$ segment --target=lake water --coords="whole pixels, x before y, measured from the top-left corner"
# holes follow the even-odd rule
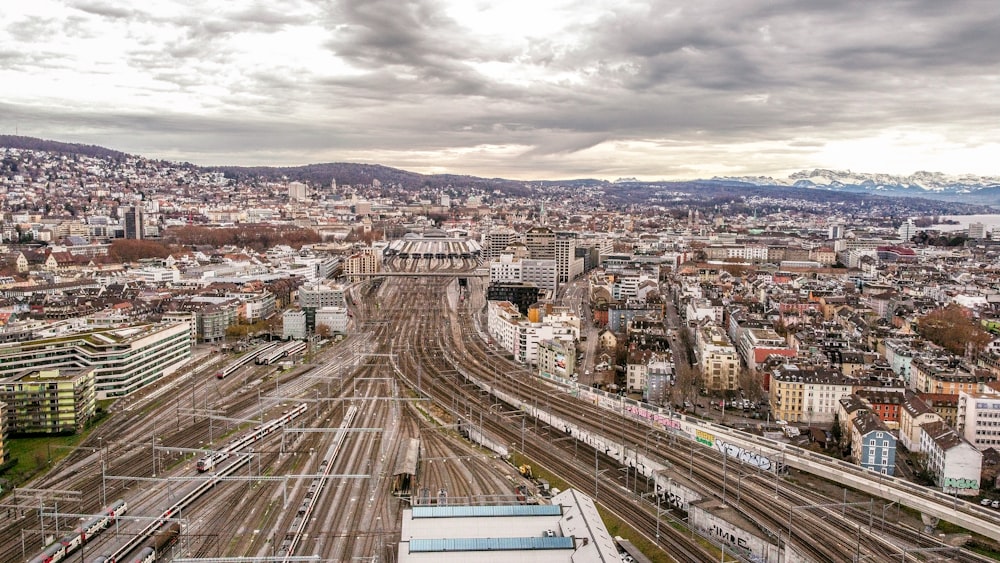
[[[986,215],[954,215],[940,216],[946,220],[953,220],[958,222],[958,224],[949,224],[933,225],[929,228],[943,231],[950,231],[967,230],[970,223],[983,223],[988,231],[995,227],[1000,227],[1000,214],[988,214]]]

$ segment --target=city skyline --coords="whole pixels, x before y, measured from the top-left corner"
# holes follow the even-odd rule
[[[906,175],[921,170],[1000,176],[995,154],[1000,154],[997,85],[992,31],[1000,19],[1000,7],[988,2],[879,4],[745,3],[544,3],[510,2],[498,5],[453,2],[217,3],[156,2],[136,9],[97,1],[42,1],[8,7],[0,43],[0,132],[99,145],[145,156],[203,164],[296,165],[320,162],[371,162],[424,173],[451,173],[526,179],[629,176],[648,180],[750,175],[784,176],[798,170],[819,167]]]

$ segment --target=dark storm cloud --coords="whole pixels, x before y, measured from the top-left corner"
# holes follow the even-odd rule
[[[547,170],[588,165],[582,154],[604,143],[642,143],[665,154],[694,147],[779,141],[787,144],[780,156],[791,158],[833,140],[870,137],[895,127],[937,132],[957,144],[977,135],[988,140],[997,138],[997,124],[983,122],[1000,113],[1000,75],[995,35],[1000,25],[1000,3],[973,1],[814,2],[782,0],[621,3],[569,26],[553,21],[553,32],[523,38],[515,28],[483,36],[462,25],[441,1],[360,0],[264,2],[195,12],[195,3],[166,15],[90,0],[73,2],[75,12],[57,25],[45,18],[25,19],[6,28],[9,36],[29,42],[58,32],[58,25],[82,36],[99,32],[93,22],[147,26],[115,56],[151,83],[149,92],[178,92],[210,115],[97,109],[69,112],[59,107],[11,104],[4,109],[51,125],[50,130],[93,131],[108,138],[125,139],[131,130],[143,131],[149,147],[190,147],[193,161],[242,150],[258,155],[268,148],[309,154],[341,151],[441,151],[482,146],[518,146],[524,153],[511,168],[545,166]],[[271,34],[300,28],[321,35],[322,53],[303,53],[305,63],[290,59],[287,69],[240,61],[242,33],[263,41],[276,40]],[[29,52],[0,51],[0,67],[31,71],[71,60],[55,52],[47,61],[44,46]],[[592,169],[610,170],[610,165],[591,163]],[[486,162],[488,155],[479,155],[469,161]]]
[[[348,0],[337,3],[326,12],[326,21],[332,35],[325,45],[336,54],[359,68],[375,72],[383,69],[392,72],[398,87],[414,88],[436,95],[482,95],[490,83],[469,65],[470,62],[492,60],[506,55],[502,50],[493,54],[445,14],[439,3],[432,0],[422,0],[415,2],[398,2],[394,0]]]

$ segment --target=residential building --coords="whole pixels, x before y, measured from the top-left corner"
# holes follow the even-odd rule
[[[958,394],[928,393],[918,392],[917,396],[933,409],[941,418],[944,423],[952,427],[957,426],[958,414]]]
[[[8,429],[9,425],[8,418],[8,410],[6,404],[0,401],[0,466],[7,462],[8,456]]]
[[[512,303],[499,301],[488,301],[488,330],[499,346],[511,353],[516,361],[525,364],[535,364],[538,359],[538,345],[541,341],[555,339],[570,343],[574,342],[579,336],[578,319],[573,320],[556,315],[551,318],[543,318],[534,323],[528,316],[522,315]]]
[[[769,397],[775,418],[793,422],[813,424],[831,424],[840,408],[839,401],[853,392],[853,380],[842,375],[839,371],[828,368],[801,368],[795,365],[785,365],[773,371],[769,388]]]
[[[844,442],[841,446],[846,446],[853,438],[852,434],[854,421],[858,418],[865,416],[870,413],[870,406],[863,400],[854,393],[845,397],[840,398],[838,402],[838,409],[837,418],[839,422]]]
[[[239,318],[240,302],[238,298],[213,296],[195,296],[172,299],[166,306],[163,320],[168,321],[190,321],[190,314],[194,315],[195,322],[193,326],[196,337],[196,342],[205,343],[217,343],[225,340],[228,328],[236,324]]]
[[[276,312],[276,300],[275,295],[268,290],[264,290],[253,292],[241,292],[228,294],[227,297],[240,299],[239,315],[245,322],[252,323],[269,318]]]
[[[940,360],[931,360],[919,357],[913,359],[911,363],[911,372],[916,392],[957,395],[961,392],[972,393],[980,391],[982,384],[996,380],[987,369],[967,366],[963,364],[944,359]]]
[[[891,430],[897,430],[899,427],[900,413],[902,405],[905,401],[905,397],[903,391],[893,391],[869,389],[858,389],[856,392],[858,396],[868,404],[871,411],[880,420]]]
[[[351,284],[360,281],[366,277],[363,275],[378,273],[381,269],[382,258],[380,252],[374,248],[364,248],[359,251],[351,255],[344,260],[344,275]]]
[[[889,429],[874,413],[869,412],[853,419],[851,430],[852,458],[855,463],[866,469],[878,472],[885,475],[893,475],[895,467],[896,447],[896,438]]]
[[[940,422],[934,422],[921,426],[921,450],[925,455],[926,470],[933,476],[936,485],[940,487],[944,493],[966,496],[975,496],[979,494],[982,463],[982,453],[950,427]]]
[[[935,422],[942,422],[942,418],[934,409],[912,392],[907,393],[901,406],[898,435],[900,444],[908,451],[916,453],[920,452],[921,444],[920,439],[922,426]]]
[[[739,330],[740,336],[737,341],[737,349],[747,368],[755,373],[757,366],[769,357],[774,355],[792,358],[796,357],[796,352],[787,346],[784,339],[771,328],[756,328],[749,327]]]
[[[0,344],[0,377],[9,377],[27,370],[59,369],[77,367],[93,367],[95,371],[95,386],[98,400],[125,396],[173,372],[190,359],[192,343],[190,337],[190,328],[187,322],[138,325],[124,328],[106,328],[22,342]]]
[[[736,350],[723,330],[714,324],[709,323],[702,326],[696,330],[695,352],[705,387],[712,391],[719,391],[736,390],[739,386],[738,378],[740,367],[740,360]]]
[[[545,374],[565,378],[571,377],[576,371],[576,349],[572,342],[557,340],[543,340],[538,343],[537,352],[538,371],[540,375]]]
[[[54,369],[30,370],[0,379],[0,401],[7,405],[9,431],[14,434],[33,434],[74,433],[82,429],[95,413],[96,408],[95,391],[95,369],[91,367],[70,368],[65,367]]]
[[[645,372],[646,384],[643,390],[643,399],[657,405],[664,405],[669,404],[670,396],[670,391],[676,380],[674,365],[672,362],[664,361],[653,361],[648,364]]]
[[[307,187],[304,183],[298,182],[290,182],[287,187],[289,200],[299,202],[303,202],[307,200]]]

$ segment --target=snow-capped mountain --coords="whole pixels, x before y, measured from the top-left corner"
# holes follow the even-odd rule
[[[967,199],[997,201],[1000,194],[1000,178],[974,175],[970,174],[955,176],[937,172],[919,171],[907,176],[876,173],[865,173],[840,170],[814,169],[793,173],[786,179],[759,176],[751,177],[715,177],[714,181],[738,182],[756,185],[767,185],[790,186],[806,188],[878,193],[882,195],[894,195],[953,199],[962,200]]]

